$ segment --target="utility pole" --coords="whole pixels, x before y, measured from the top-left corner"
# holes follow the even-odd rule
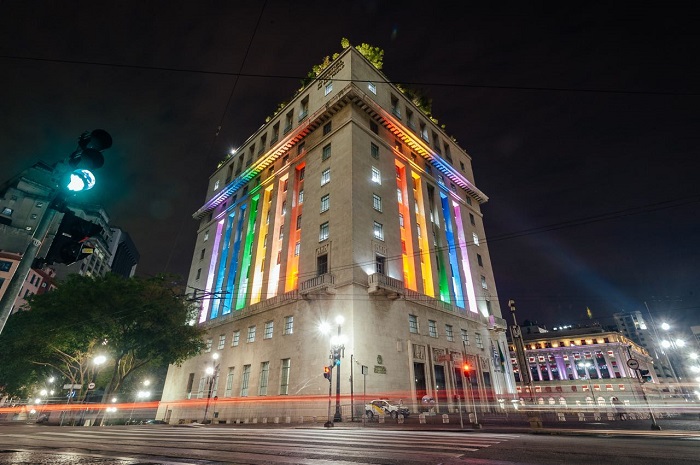
[[[520,326],[518,324],[515,312],[516,312],[515,304],[515,300],[509,300],[508,305],[509,305],[513,320],[513,324],[510,328],[513,342],[519,367],[520,379],[523,390],[529,389],[531,401],[534,406],[535,403],[533,381],[529,369],[529,365],[525,353],[525,349]]]

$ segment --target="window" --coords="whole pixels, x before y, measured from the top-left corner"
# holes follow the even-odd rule
[[[393,95],[391,97],[391,110],[394,115],[399,118],[401,118],[401,110],[400,110],[398,98]]]
[[[465,171],[465,165],[463,161],[458,162],[460,163],[460,167],[463,172]]]
[[[235,330],[233,333],[231,346],[234,347],[238,346],[239,345],[240,337],[240,330]]]
[[[479,254],[477,254],[477,261],[479,266],[483,267],[483,263],[482,256]]]
[[[472,199],[470,197],[466,197],[466,201],[468,205],[472,205]]]
[[[297,218],[296,224],[296,228],[297,230],[301,229],[301,225],[302,215],[298,215]]]
[[[373,133],[378,134],[378,126],[376,122],[372,121],[370,121],[369,125],[370,129]]]
[[[326,84],[324,92],[324,96],[325,96],[329,95],[332,91],[333,87],[333,82],[331,81]]]
[[[231,397],[234,375],[234,367],[229,367],[228,370],[226,381],[226,385],[225,390],[224,397]]]
[[[203,238],[203,242],[204,242],[208,241],[209,237],[209,231],[207,231],[209,230],[205,231]]]
[[[212,338],[208,338],[206,341],[205,346],[205,352],[211,352],[212,348],[212,344],[213,342]]]
[[[257,326],[253,325],[249,327],[248,326],[247,343],[251,343],[255,341],[256,331],[256,327]]]
[[[379,159],[379,148],[376,144],[372,143],[371,142],[370,150],[371,156],[376,159]]]
[[[417,316],[413,315],[409,315],[409,332],[415,334],[419,333]]]
[[[401,228],[404,228],[404,219],[403,214],[399,214],[399,224]]]
[[[330,223],[326,222],[320,225],[319,234],[319,242],[321,242],[327,240],[329,236],[329,224]]]
[[[330,168],[328,168],[324,170],[321,175],[321,187],[329,182],[330,182]]]
[[[376,95],[376,85],[372,82],[368,82],[368,87],[369,91]]]
[[[3,260],[0,260],[0,271],[3,272],[9,272],[11,268],[12,264],[12,262]]]
[[[299,256],[300,250],[300,241],[297,241],[295,244],[294,252],[294,256]]]
[[[445,332],[447,341],[454,341],[453,329],[452,325],[446,324],[445,327]]]
[[[380,255],[376,255],[375,258],[375,269],[377,273],[381,274],[385,274],[386,268],[386,259],[385,257]]]
[[[302,142],[297,145],[297,155],[301,154],[304,150],[305,146],[305,142],[302,141]]]
[[[427,127],[425,123],[421,122],[420,125],[420,134],[421,138],[425,140],[427,142],[429,142],[429,139]]]
[[[381,212],[382,210],[382,201],[380,196],[376,194],[373,194],[373,208],[378,211]]]
[[[402,192],[400,188],[397,188],[397,199],[399,204],[403,204],[403,199]]]
[[[302,188],[299,192],[298,197],[298,204],[303,204],[304,198],[304,191]]]
[[[285,124],[283,132],[286,134],[287,132],[291,130],[292,126],[293,114],[293,109],[286,114],[285,119]]]
[[[429,336],[432,337],[436,338],[438,337],[436,321],[432,320],[428,320],[428,322]]]
[[[327,194],[321,197],[320,210],[321,213],[326,212],[329,208],[329,194]]]
[[[464,345],[469,345],[469,338],[468,331],[465,329],[460,329],[461,334],[461,338]]]
[[[271,143],[273,143],[277,141],[279,137],[279,131],[280,123],[278,122],[273,125],[272,132]]]
[[[273,331],[274,323],[273,321],[269,321],[265,323],[264,332],[264,339],[271,339],[273,335]]]
[[[322,160],[324,161],[331,157],[331,144],[327,144],[327,145],[323,147],[322,152]]]
[[[317,275],[320,275],[319,276],[328,272],[328,254],[324,254],[317,257]]]
[[[479,246],[479,240],[478,236],[474,231],[473,236],[473,241],[474,245]]]
[[[481,278],[481,285],[483,289],[487,289],[488,287],[485,276],[482,275],[480,278]]]
[[[475,343],[478,348],[483,349],[484,347],[483,341],[482,337],[480,333],[475,333]]]
[[[302,167],[302,168],[298,170],[298,177],[299,181],[303,181],[305,176],[305,167]]]
[[[245,397],[248,395],[249,381],[251,365],[244,365],[241,386],[241,391],[240,395],[241,397]]]
[[[216,348],[219,350],[223,350],[225,347],[226,334],[221,334],[219,337],[218,347]]]
[[[301,107],[299,113],[298,120],[300,121],[308,115],[308,112],[309,98],[307,95],[301,102]]]
[[[382,224],[375,221],[374,224],[374,236],[375,238],[380,240],[384,240],[383,226]]]
[[[217,190],[219,187],[220,181],[218,180],[216,180],[214,185],[213,190]]]
[[[293,334],[293,316],[286,316],[284,320],[285,323],[283,335],[288,335]]]
[[[200,253],[200,260],[204,259],[206,251],[207,250],[203,248]]]
[[[470,223],[473,225],[475,225],[475,218],[473,214],[471,213],[469,213]]]
[[[282,359],[281,364],[280,389],[280,395],[287,395],[289,390],[289,385],[290,363],[290,359]]]
[[[203,269],[199,268],[196,273],[196,278],[194,279],[199,280],[201,276],[201,272],[202,270]]]
[[[326,135],[330,133],[332,129],[332,124],[330,121],[323,126],[323,135]]]
[[[407,110],[407,123],[410,128],[414,131],[416,130],[416,128],[414,116],[413,112],[411,110]]]
[[[378,184],[381,184],[381,174],[379,169],[375,167],[372,167],[372,182],[374,182]]]
[[[258,395],[262,396],[267,395],[267,390],[269,374],[269,361],[261,362],[261,367],[259,385],[259,390]]]

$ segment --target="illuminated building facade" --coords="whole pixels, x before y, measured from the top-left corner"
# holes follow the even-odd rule
[[[627,361],[632,358],[638,361],[640,370],[649,370],[650,382],[644,384],[645,392],[658,398],[659,385],[653,369],[653,360],[645,349],[619,332],[607,331],[598,327],[591,327],[536,333],[523,334],[526,358],[533,381],[532,387],[518,385],[517,390],[523,402],[554,406],[558,408],[584,406],[612,407],[614,396],[626,405],[643,406],[642,386],[637,372],[629,367]],[[510,353],[516,381],[520,383],[520,369],[512,345]]]
[[[172,422],[197,420],[204,410],[201,399],[217,399],[211,416],[221,422],[243,417],[324,415],[329,387],[322,370],[329,362],[330,339],[318,331],[320,323],[329,322],[343,339],[340,385],[343,418],[354,416],[349,406],[362,404],[356,397],[366,387],[367,396],[396,399],[418,412],[423,395],[433,396],[439,411],[457,411],[456,395],[474,397],[497,406],[496,400],[512,400],[516,391],[507,357],[506,324],[501,315],[484,232],[481,206],[488,198],[475,187],[470,157],[361,54],[350,47],[254,134],[211,176],[204,205],[194,214],[200,225],[188,283],[201,307],[197,323],[208,329],[206,353],[169,369],[158,417]],[[467,383],[460,361],[466,359],[476,372]],[[314,406],[292,396],[319,397]],[[337,329],[333,322],[337,315],[345,319]],[[333,395],[336,387],[337,367],[333,372]]]

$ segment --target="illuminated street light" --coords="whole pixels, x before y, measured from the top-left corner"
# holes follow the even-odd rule
[[[217,362],[219,358],[219,354],[215,352],[212,355],[212,363],[210,366],[206,366],[205,372],[209,379],[208,387],[207,400],[206,404],[202,423],[206,423],[207,416],[212,396],[215,380],[218,386],[218,376],[219,368],[220,364]]]

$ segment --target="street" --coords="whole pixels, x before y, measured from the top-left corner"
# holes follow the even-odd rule
[[[28,424],[4,423],[0,426],[0,463],[133,465],[140,464],[305,464],[315,465],[384,464],[515,464],[551,464],[606,463],[643,465],[672,463],[676,465],[700,463],[698,436],[696,432],[666,432],[611,430],[559,432],[555,434],[535,434],[525,429],[520,432],[464,431],[437,429],[400,428],[395,425],[364,427],[346,424],[329,429],[318,426],[288,427],[221,426],[179,427],[164,425],[101,427],[62,427]]]

